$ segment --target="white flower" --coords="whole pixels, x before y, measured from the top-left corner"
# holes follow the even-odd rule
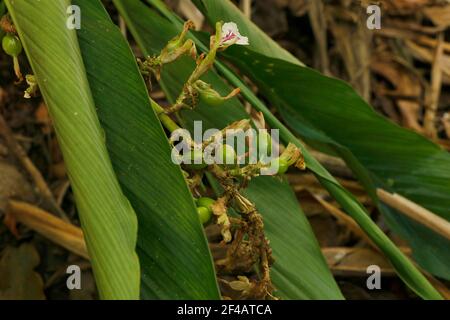
[[[248,38],[241,35],[240,34],[237,26],[236,23],[232,22],[228,22],[222,25],[221,41],[220,43],[222,47],[226,47],[234,44],[243,45],[249,45],[249,43]]]

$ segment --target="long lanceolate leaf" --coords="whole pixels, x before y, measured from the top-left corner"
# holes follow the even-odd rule
[[[126,195],[135,209],[138,217],[138,253],[141,265],[141,297],[153,299],[218,299],[219,295],[212,260],[192,198],[179,166],[172,163],[168,141],[158,119],[151,108],[145,84],[140,74],[134,57],[126,41],[116,26],[112,23],[99,0],[74,0],[73,3],[79,5],[83,14],[82,27],[78,33],[81,49],[87,72],[88,78],[101,122],[105,131],[107,145],[115,171]]]
[[[287,299],[342,299],[342,296],[328,268],[312,231],[303,213],[299,207],[295,196],[287,183],[276,178],[267,177],[253,179],[247,191],[247,196],[254,202],[264,218],[266,234],[270,241],[274,256],[276,261],[272,269],[271,274],[277,296]],[[126,21],[131,32],[146,55],[155,54],[164,47],[168,40],[178,33],[178,28],[165,19],[155,13],[138,1],[120,1],[116,0],[115,4]],[[222,107],[212,108],[202,104],[193,111],[183,112],[183,117],[186,127],[192,129],[192,121],[201,120],[204,130],[211,128],[222,128],[234,121],[249,117],[237,99],[230,100]],[[170,100],[175,100],[182,87],[183,83],[195,66],[193,59],[185,58],[163,67],[162,84]],[[225,95],[231,90],[215,72],[210,72],[205,76],[204,80],[212,84],[220,93]]]
[[[268,59],[264,56],[236,50],[234,56],[236,62],[241,63],[242,67],[256,79],[279,108],[286,122],[309,142],[319,146],[326,146],[345,159],[367,188],[372,197],[377,201],[375,188],[380,187],[402,194],[445,218],[450,219],[450,154],[419,135],[399,127],[375,113],[348,85],[339,80],[327,78],[309,69]],[[379,202],[380,209],[386,216],[388,224],[408,241],[414,250],[414,257],[426,270],[446,279],[450,279],[450,260],[449,241]],[[245,19],[229,1],[209,1],[195,0],[205,10],[212,22],[229,17]],[[276,53],[261,51],[265,48],[257,43],[252,50],[270,57],[292,62],[283,56],[283,51]],[[259,60],[262,64],[246,65],[250,60],[254,63]],[[257,28],[252,24],[247,23],[253,29]],[[273,41],[269,46],[276,45]]]
[[[7,0],[7,5],[23,44],[54,122],[55,127],[68,170],[98,287],[101,297],[108,299],[137,299],[139,295],[139,264],[135,250],[137,231],[136,215],[121,190],[113,170],[104,141],[104,137],[98,120],[80,52],[75,31],[66,28],[66,12],[70,2],[66,0],[44,0],[40,1],[28,0],[15,1]]]
[[[40,86],[49,104],[63,149],[67,150],[66,139],[75,139],[78,145],[91,140],[96,136],[81,122],[74,122],[68,137],[63,135],[64,117],[78,116],[85,109],[94,111],[88,115],[94,117],[97,108],[104,133],[99,128],[101,145],[96,145],[95,150],[103,148],[105,139],[112,163],[123,189],[136,211],[139,223],[138,250],[142,270],[141,298],[190,299],[218,299],[219,295],[211,259],[192,198],[179,168],[171,163],[169,144],[162,128],[150,106],[146,88],[130,49],[119,31],[113,24],[99,1],[78,0],[73,2],[82,8],[82,27],[78,34],[84,66],[80,61],[73,67],[67,65],[73,61],[73,52],[80,54],[76,39],[69,45],[60,34],[69,32],[61,22],[48,27],[45,19],[34,26],[58,44],[45,42],[43,35],[21,32],[30,59],[36,72]],[[105,284],[98,277],[99,272],[105,272],[113,292],[103,293],[102,298],[139,298],[139,272],[129,275],[127,267],[135,261],[121,251],[121,246],[128,242],[128,235],[119,233],[114,228],[114,214],[120,213],[117,201],[125,198],[103,186],[103,181],[98,179],[103,169],[94,162],[99,160],[94,156],[81,166],[72,166],[90,153],[84,149],[69,152],[65,157],[73,183],[82,179],[83,187],[92,180],[89,190],[82,189],[84,197],[97,197],[100,208],[82,208],[84,198],[77,197],[77,202],[83,222],[83,229],[91,235],[91,228],[102,230],[92,241],[93,246],[100,246],[103,261],[89,248],[99,289],[103,292]],[[40,11],[36,15],[54,18],[56,13],[65,15],[68,6],[52,0],[38,2],[49,16]],[[85,89],[85,95],[92,95],[96,107],[86,105],[81,97],[72,95],[71,91],[78,92],[80,87]],[[117,288],[116,276],[135,290],[133,295],[125,295]],[[92,221],[91,215],[103,213],[103,207],[111,213],[106,219]],[[135,222],[135,217],[127,218],[119,224],[124,229],[131,222]],[[85,69],[87,75],[69,82],[66,77],[83,74]],[[19,26],[25,25],[27,32],[31,32],[27,23],[17,18]],[[27,38],[31,36],[39,40],[36,44],[43,44],[42,49]],[[135,226],[134,233],[130,233],[129,239],[136,239]],[[114,263],[117,259],[124,263],[119,266]],[[106,244],[100,239],[102,235],[108,240]],[[107,197],[106,203],[101,202],[103,196]],[[33,47],[28,49],[29,42]]]
[[[351,88],[340,81],[324,77],[311,70],[287,63],[290,72],[282,73],[278,61],[268,61],[262,56],[251,55],[250,59],[258,61],[259,56],[263,59],[262,65],[243,68],[249,73],[257,71],[252,77],[260,79],[259,83],[265,92],[280,109],[286,121],[290,125],[309,142],[319,146],[327,145],[345,159],[368,189],[376,202],[377,200],[374,187],[390,188],[411,198],[441,214],[448,214],[449,190],[449,168],[448,154],[416,134],[409,132],[394,125],[375,114]],[[440,276],[448,278],[450,256],[448,250],[448,241],[401,215],[396,214],[380,203],[380,207],[387,216],[387,220],[393,229],[409,240],[414,249],[416,259],[428,270]],[[230,10],[230,4],[225,1],[220,3],[232,17],[236,15],[236,9]],[[238,64],[246,60],[245,52],[233,55]],[[262,74],[255,74],[262,70],[266,72],[264,78],[259,78]],[[280,54],[273,57],[285,59]],[[341,204],[345,207],[352,203]],[[404,280],[406,275],[399,274]],[[322,179],[326,186],[330,184]],[[201,1],[208,4],[212,1]],[[417,184],[424,186],[423,190]],[[431,245],[434,250],[428,250]],[[415,175],[417,179],[410,179]],[[333,190],[335,186],[329,185]]]
[[[378,227],[370,218],[363,207],[352,195],[339,185],[335,179],[313,158],[294,135],[278,120],[274,117],[263,103],[226,67],[219,62],[216,65],[229,81],[235,85],[240,87],[242,93],[254,107],[262,112],[265,116],[267,121],[272,127],[280,129],[280,136],[286,142],[291,142],[302,148],[308,168],[313,171],[321,182],[343,207],[367,233],[370,237],[386,255],[396,269],[399,275],[407,285],[423,298],[434,299],[442,298],[425,278],[414,266],[409,260]],[[207,17],[214,17],[209,20],[214,24],[218,20],[240,21],[241,23],[245,23],[246,19],[237,8],[228,1],[200,0],[195,1],[204,12]],[[155,3],[164,14],[169,17],[172,22],[177,23],[177,19],[162,7],[159,0],[147,0],[150,2]],[[249,36],[251,41],[251,34],[260,34],[255,30],[256,26],[252,24],[248,24]],[[272,47],[270,54],[275,54],[277,44],[269,39],[270,43],[263,45]],[[221,17],[214,12],[209,12],[208,9],[215,8],[221,7]],[[257,46],[258,51],[266,52],[266,49],[262,46]],[[279,47],[279,55],[284,59],[284,51]],[[319,112],[316,116],[320,116]]]
[[[347,85],[334,79],[327,78],[312,70],[262,56],[252,53],[247,61],[245,53],[241,53],[235,61],[245,68],[245,62],[258,61],[262,63],[247,70],[253,79],[261,79],[260,85],[279,108],[287,123],[306,139],[312,143],[324,144],[330,147],[345,160],[376,199],[375,188],[383,188],[401,194],[432,210],[446,219],[450,219],[450,154],[417,134],[399,127],[376,113]],[[450,254],[449,250],[450,242],[441,236],[384,206],[381,207],[391,227],[409,241],[414,250],[414,255],[421,265],[429,271],[443,278],[450,279]]]

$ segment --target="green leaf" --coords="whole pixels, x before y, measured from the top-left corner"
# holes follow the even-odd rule
[[[192,197],[179,167],[171,162],[171,147],[158,119],[151,108],[145,84],[140,74],[134,57],[126,41],[118,29],[111,21],[99,0],[73,0],[81,7],[83,24],[79,34],[80,45],[93,95],[101,122],[105,130],[107,146],[117,175],[124,191],[135,209],[138,217],[138,252],[142,269],[141,286],[141,297],[145,299],[220,299],[211,257]]]
[[[352,194],[347,191],[314,159],[303,145],[270,111],[240,79],[224,65],[220,62],[216,60],[216,67],[220,70],[230,83],[241,88],[242,95],[259,111],[263,113],[267,121],[272,127],[280,129],[280,136],[285,143],[290,142],[295,144],[303,150],[307,166],[316,176],[322,184],[338,202],[361,227],[381,250],[389,259],[404,282],[419,295],[424,298],[431,299],[438,299],[442,298],[426,279],[411,262],[392,242],[370,218],[364,208],[356,199]],[[230,13],[224,13],[225,16],[233,21],[237,19],[243,23],[253,26],[250,30],[257,28],[238,11],[235,10]],[[174,23],[178,23],[178,20],[162,6],[160,0],[147,0],[152,3],[167,17]],[[265,51],[264,46],[270,46],[276,48],[273,40],[269,39],[268,42],[258,47],[258,51]],[[216,6],[224,8],[229,8],[228,1],[214,1]],[[207,17],[215,14],[211,12],[204,11]],[[243,30],[242,24],[238,27]],[[213,23],[217,22],[211,19],[209,19]],[[251,34],[247,34],[250,38],[251,43]],[[282,52],[278,53],[282,56]]]
[[[262,178],[253,180],[248,190],[248,194],[263,214],[266,228],[266,235],[270,239],[276,262],[272,270],[273,281],[277,290],[276,294],[286,299],[343,299],[341,294],[328,268],[306,218],[299,207],[296,199],[287,183],[271,178]],[[179,32],[179,28],[162,18],[138,1],[124,1],[116,0],[115,3],[121,14],[125,19],[130,30],[145,54],[156,54],[163,48],[167,41]],[[223,107],[213,108],[201,105],[197,110],[182,113],[186,127],[192,129],[193,121],[202,120],[204,130],[211,128],[222,128],[231,122],[248,117],[238,100],[234,99],[226,103]],[[187,58],[163,67],[162,85],[171,100],[176,99],[186,78],[194,68],[194,62]],[[209,72],[204,79],[210,83],[222,94],[227,94],[232,89],[214,72]],[[282,211],[277,203],[283,205]]]
[[[141,298],[188,299],[218,299],[219,295],[211,258],[195,208],[194,204],[179,167],[172,164],[170,156],[170,147],[164,132],[150,105],[146,89],[131,51],[121,33],[113,24],[99,1],[78,0],[73,2],[82,8],[82,28],[79,33],[81,56],[75,32],[66,28],[66,11],[69,4],[65,1],[46,0],[38,2],[24,1],[19,4],[19,32],[23,26],[26,32],[20,32],[40,86],[50,108],[73,184],[95,274],[102,298],[130,298],[135,299],[139,297],[139,266],[134,251],[136,236],[136,216],[124,216],[121,211],[122,202],[132,212],[127,199],[103,180],[102,173],[106,168],[115,180],[111,165],[100,158],[107,154],[104,143],[105,139],[115,170],[123,189],[137,212],[139,222],[138,251],[142,269]],[[97,108],[105,133],[101,129],[95,113]],[[131,254],[122,248],[132,241]],[[124,291],[119,285],[134,289],[133,294]],[[38,24],[32,22],[36,16],[49,18],[40,20]],[[128,272],[134,264],[136,271]]]
[[[249,75],[279,109],[287,124],[308,141],[319,146],[324,145],[345,159],[376,200],[375,188],[382,188],[402,195],[416,202],[448,220],[450,216],[450,154],[418,134],[402,128],[387,120],[377,113],[360,98],[350,86],[341,81],[323,76],[314,70],[267,57],[244,49],[235,48],[228,53],[234,57],[233,61]],[[450,270],[447,265],[450,261],[449,241],[406,217],[382,205],[380,207],[386,215],[388,224],[408,241],[414,250],[414,256],[423,267],[434,274],[450,280]],[[431,244],[434,250],[429,250]]]
[[[347,161],[367,188],[372,197],[377,201],[375,188],[380,187],[400,193],[448,219],[450,215],[447,209],[450,201],[449,192],[450,185],[448,165],[449,154],[418,135],[398,127],[378,115],[347,85],[340,81],[323,77],[306,68],[308,76],[304,72],[293,77],[282,75],[285,84],[291,80],[289,90],[296,91],[278,91],[276,95],[290,94],[282,97],[291,108],[280,105],[284,118],[288,124],[310,143],[318,147],[328,146],[327,151],[333,150]],[[448,264],[450,260],[450,252],[445,249],[449,244],[447,240],[421,225],[385,206],[379,202],[380,209],[385,213],[388,223],[394,230],[408,241],[414,249],[414,256],[424,268],[434,274],[448,279],[450,275]],[[246,35],[257,36],[256,27],[251,23],[227,1],[217,2],[213,1],[195,0],[212,23],[221,19],[236,19],[246,25],[251,25]],[[271,39],[263,46],[256,42],[252,50],[274,58],[292,62],[283,55],[282,51],[262,52],[265,47],[280,47]],[[274,81],[273,74],[260,82]],[[366,143],[368,141],[380,142],[375,145]],[[367,118],[374,124],[367,126]],[[299,70],[290,69],[291,75]],[[279,89],[283,85],[275,81]],[[430,169],[433,173],[430,177],[427,173]],[[358,122],[360,126],[349,125]],[[388,185],[394,183],[393,189]],[[262,64],[257,68],[265,68]],[[328,125],[323,117],[327,117]],[[341,140],[353,144],[351,146]],[[342,95],[338,97],[335,92]],[[430,245],[434,250],[429,250]]]
[[[4,1],[2,0],[0,0],[0,18],[4,15],[6,11],[6,7]],[[1,35],[3,31],[0,31],[0,35]]]
[[[104,141],[104,137],[95,110],[95,105],[91,94],[75,32],[66,28],[66,11],[71,2],[65,0],[25,1],[15,1],[7,0],[6,4],[13,19],[51,115],[64,157],[75,196],[86,241],[101,298],[109,299],[135,299],[139,297],[139,264],[135,250],[137,231],[136,215],[121,190],[110,161]]]

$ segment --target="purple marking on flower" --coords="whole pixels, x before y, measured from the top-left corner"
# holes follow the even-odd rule
[[[243,45],[249,45],[249,43],[248,38],[241,35],[240,34],[237,26],[236,23],[232,22],[227,22],[222,26],[221,41],[220,40],[221,46],[226,47],[234,44]]]

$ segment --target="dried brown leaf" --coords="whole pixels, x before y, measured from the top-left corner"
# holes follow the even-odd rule
[[[0,263],[0,300],[44,300],[45,296],[43,290],[44,286],[43,281],[40,275],[34,271],[34,268],[39,265],[40,258],[35,248],[32,244],[26,243],[17,248],[9,246],[4,249]]]

